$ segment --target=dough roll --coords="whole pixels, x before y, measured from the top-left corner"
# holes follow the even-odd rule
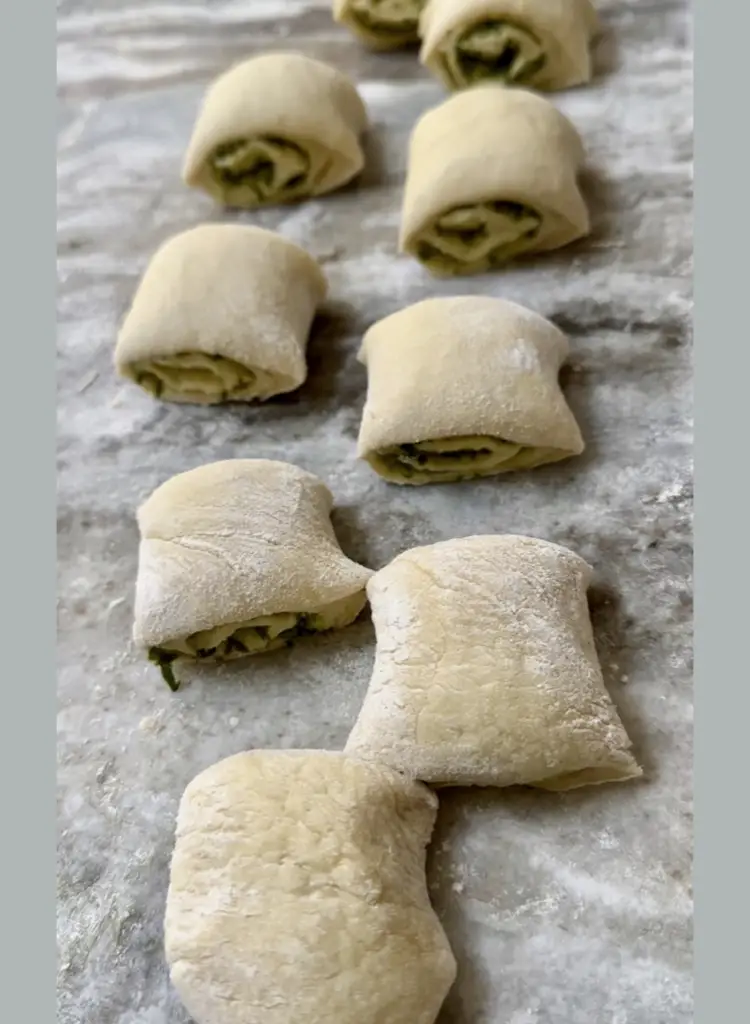
[[[496,269],[519,255],[559,248],[589,233],[589,216],[576,179],[584,157],[582,142],[572,124],[548,101],[528,91],[496,85],[480,85],[458,93],[422,116],[412,133],[402,214],[400,250],[416,257],[436,276],[478,273]]]
[[[548,91],[567,88],[588,82],[591,77],[590,41],[597,27],[597,18],[590,0],[429,0],[422,15],[419,29],[422,40],[421,61],[451,89],[462,89],[487,80]]]
[[[161,400],[205,404],[233,401],[261,400],[298,388],[307,377],[306,346],[314,315],[328,288],[318,263],[302,249],[278,235],[256,227],[225,224],[205,224],[173,237],[157,251],[142,278],[119,334],[115,350],[115,364],[118,372]]]
[[[333,14],[335,21],[347,27],[365,43],[375,49],[393,49],[416,43],[419,37],[419,16],[427,0],[333,0]]]
[[[567,339],[551,322],[515,303],[490,297],[466,296],[425,300],[388,317],[372,326],[365,336],[360,355],[368,370],[368,388],[358,441],[358,456],[367,460],[376,472],[392,483],[416,485],[454,481],[537,467],[582,453],[585,443],[559,386],[558,373],[569,352]]]
[[[523,784],[558,791],[641,776],[628,737],[603,683],[586,600],[591,568],[578,555],[556,544],[522,536],[475,536],[408,550],[370,579],[368,591],[377,638],[375,668],[363,705],[345,748],[347,753],[379,762],[434,785],[505,786]]]
[[[172,663],[179,658],[226,661],[280,648],[299,637],[347,625],[357,617],[366,603],[364,588],[371,571],[351,561],[341,551],[330,521],[332,495],[319,478],[290,464],[260,459],[234,459],[204,465],[176,476],[159,486],[136,513],[141,537],[135,599],[134,640],[162,670],[165,680],[176,689]]]
[[[386,767],[362,763],[335,751],[253,751],[232,756],[205,770],[188,785],[179,808],[165,915],[165,947],[172,983],[197,1024],[433,1024],[456,974],[456,963],[438,918],[430,906],[425,875],[425,851],[436,818],[437,798],[425,787],[406,780]]]
[[[184,162],[183,179],[187,185],[204,190],[224,206],[246,208],[287,203],[330,192],[351,181],[363,168],[364,158],[359,139],[368,122],[365,107],[353,83],[337,69],[297,53],[270,53],[241,62],[222,75],[209,87],[196,122]]]

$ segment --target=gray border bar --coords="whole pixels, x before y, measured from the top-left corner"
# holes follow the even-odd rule
[[[0,171],[2,178],[3,301],[2,436],[4,444],[1,496],[3,553],[0,572],[5,585],[2,732],[2,844],[4,971],[2,1020],[40,1024],[54,1019],[55,991],[53,919],[55,898],[54,844],[55,698],[55,288],[54,265],[55,205],[55,15],[49,5],[19,4],[5,9],[2,37],[2,118],[4,143]]]
[[[748,824],[747,766],[749,749],[750,693],[747,647],[750,638],[747,539],[750,511],[748,477],[742,456],[747,427],[750,344],[747,327],[750,284],[747,214],[741,197],[748,193],[747,127],[747,84],[749,12],[745,4],[713,1],[695,4],[693,35],[697,50],[695,118],[698,155],[696,160],[695,369],[696,415],[700,428],[695,450],[698,497],[696,503],[696,663],[695,798],[697,814],[695,876],[696,898],[696,1020],[701,1024],[740,1021],[747,1000]]]

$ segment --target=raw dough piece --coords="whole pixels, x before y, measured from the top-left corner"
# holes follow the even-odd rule
[[[551,322],[513,302],[489,297],[468,296],[425,300],[377,322],[365,335],[360,356],[368,370],[368,389],[358,441],[358,455],[366,459],[381,476],[393,483],[414,485],[454,481],[539,466],[582,453],[584,446],[580,431],[560,389],[557,375],[569,352],[566,338]]]
[[[333,13],[335,21],[348,27],[363,41],[370,46],[377,49],[393,49],[416,43],[419,37],[418,31],[420,14],[427,0],[333,0]]]
[[[519,254],[556,249],[586,235],[590,229],[587,210],[576,180],[584,155],[581,140],[572,124],[544,98],[524,90],[486,83],[458,93],[421,117],[412,133],[402,216],[400,249],[418,258],[434,275],[472,274],[497,268]]]
[[[362,170],[365,159],[358,140],[367,125],[367,112],[355,87],[345,75],[326,64],[296,53],[270,53],[241,62],[215,80],[205,96],[184,161],[183,179],[188,186],[203,189],[225,206],[247,208],[292,202],[334,191],[348,182]]]
[[[162,400],[205,404],[233,401],[261,400],[298,388],[307,377],[306,346],[314,314],[328,291],[325,278],[317,262],[302,249],[278,235],[256,227],[207,223],[172,237],[156,252],[143,276],[117,340],[114,360],[118,372]]]
[[[597,27],[597,18],[590,0],[429,0],[420,21],[420,34],[423,40],[420,58],[450,89],[462,89],[481,81],[492,80],[544,90],[558,90],[588,82],[591,77],[590,41]]]
[[[165,918],[165,943],[172,981],[196,1024],[433,1024],[457,971],[454,958],[438,919],[430,905],[425,878],[425,850],[433,828],[438,800],[425,787],[408,781],[386,767],[366,764],[334,751],[257,751],[231,756],[203,772],[188,785],[180,805]]]
[[[594,645],[586,595],[591,569],[578,555],[556,544],[521,536],[475,536],[409,550],[373,576],[367,586],[377,638],[376,660],[372,679],[359,717],[344,749],[351,754],[380,761],[413,777],[437,785],[528,785],[557,790],[632,778],[642,774],[630,750],[631,744],[605,688]]]
[[[329,519],[333,499],[327,487],[315,476],[292,465],[275,461],[235,459],[208,464],[178,475],[161,485],[137,511],[141,538],[135,601],[134,639],[161,668],[167,682],[175,686],[170,664],[179,657],[213,660],[229,660],[282,647],[299,636],[345,626],[355,619],[366,603],[364,587],[372,572],[343,556]]]

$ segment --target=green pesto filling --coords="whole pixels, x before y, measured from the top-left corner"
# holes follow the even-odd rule
[[[173,664],[177,658],[190,658],[201,661],[227,661],[288,646],[297,639],[346,625],[356,618],[364,604],[364,595],[361,591],[331,604],[318,613],[279,613],[254,618],[245,622],[228,624],[191,634],[184,638],[164,642],[148,648],[148,658],[160,668],[164,680],[174,692],[180,687],[174,673]]]
[[[247,655],[276,649],[289,645],[295,640],[301,637],[311,635],[322,630],[313,624],[315,616],[295,616],[297,621],[291,626],[273,635],[269,627],[260,626],[239,628],[215,646],[211,647],[199,647],[192,656],[198,660],[228,660]],[[148,652],[149,660],[157,664],[165,681],[173,692],[179,689],[179,682],[175,679],[172,664],[177,658],[188,656],[184,650],[171,650],[166,646],[150,648]],[[201,634],[195,634],[188,638],[188,644]]]
[[[421,11],[427,0],[353,0],[351,7],[351,18],[368,33],[374,36],[392,37],[392,41],[401,41],[405,42],[416,41],[418,37],[418,24]]]
[[[151,647],[148,651],[148,659],[159,667],[162,677],[172,692],[177,692],[179,689],[179,683],[176,679],[172,664],[180,655],[175,652],[171,652],[159,647]]]
[[[534,468],[545,463],[564,459],[568,453],[560,449],[526,446],[501,439],[483,436],[461,437],[399,445],[380,450],[369,456],[369,461],[380,474],[393,482],[412,483],[451,482],[474,477]]]
[[[463,88],[488,79],[497,80],[518,85],[530,83],[547,62],[540,40],[528,29],[504,20],[485,20],[469,27],[451,41],[450,48],[444,54],[445,69],[454,88]]]
[[[422,263],[437,274],[455,274],[472,273],[500,266],[533,245],[542,227],[542,215],[532,207],[515,201],[499,200],[454,208],[444,213],[419,235],[410,248]]]
[[[199,352],[185,352],[153,359],[135,361],[127,367],[127,374],[138,384],[155,397],[167,399],[192,399],[197,401],[214,402],[230,401],[236,398],[252,397],[257,390],[258,374],[249,368],[235,361],[219,355]]]
[[[310,170],[310,157],[302,147],[286,139],[270,136],[260,136],[252,139],[238,139],[225,142],[215,148],[209,159],[212,174],[220,187],[230,193],[239,189],[250,193],[258,204],[288,200],[304,195],[307,189]]]

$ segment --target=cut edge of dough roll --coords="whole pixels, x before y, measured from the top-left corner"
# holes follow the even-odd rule
[[[580,453],[576,450],[517,444],[508,439],[476,435],[411,442],[367,453],[363,457],[379,476],[391,483],[407,486],[417,486],[440,483],[451,483],[532,469],[568,459]]]
[[[255,226],[231,224],[202,224],[170,237],[154,253],[140,281],[119,332],[113,357],[117,374],[136,383],[154,397],[169,402],[208,404],[236,401],[261,401],[299,388],[307,377],[306,348],[312,321],[327,292],[327,280],[316,260],[299,246],[280,235]]]
[[[149,660],[158,666],[165,681],[173,690],[179,687],[171,665],[180,658],[206,662],[226,662],[253,655],[268,653],[290,646],[299,638],[342,628],[356,621],[367,603],[366,592],[362,591],[314,609],[301,608],[291,612],[281,612],[259,616],[240,622],[223,623],[210,629],[195,632],[185,637],[176,637],[148,648]]]
[[[450,90],[464,89],[480,82],[495,82],[553,92],[590,82],[592,72],[590,43],[597,30],[598,20],[590,0],[429,0],[420,20],[421,51],[419,60]]]
[[[586,444],[559,384],[559,370],[570,354],[567,338],[553,323],[515,302],[486,296],[458,296],[427,299],[405,308],[372,325],[363,339],[358,359],[367,366],[368,384],[356,451],[382,477],[392,483],[413,486],[462,480],[530,469],[581,454]]]
[[[375,668],[362,707],[344,749],[348,754],[383,763],[435,787],[474,785],[500,787],[519,785],[557,791],[639,778],[643,773],[634,756],[631,741],[602,678],[586,595],[593,571],[581,557],[561,545],[522,535],[492,535],[461,538],[407,550],[370,578],[367,588],[376,634]]]
[[[527,90],[483,82],[455,94],[422,115],[412,131],[399,237],[399,250],[418,259],[435,277],[458,276],[500,270],[514,259],[563,247],[590,233],[589,214],[577,180],[584,161],[583,141],[569,120],[545,98]]]
[[[365,584],[373,572],[350,559],[341,550],[330,520],[333,498],[325,484],[312,474],[287,463],[258,459],[234,459],[207,464],[169,478],[138,508],[137,519],[141,537],[134,614],[133,639],[161,669],[165,680],[173,686],[172,662],[179,658],[214,661],[231,660],[276,649],[301,636],[346,626],[359,616],[366,603]]]
[[[362,170],[365,161],[360,139],[367,125],[367,111],[357,89],[346,75],[329,65],[299,53],[268,53],[237,63],[212,82],[205,95],[183,163],[182,178],[186,185],[204,190],[223,206],[249,209],[301,201],[342,188]]]
[[[386,0],[384,13],[378,18],[377,9],[382,0],[340,0],[333,0],[333,20],[347,28],[363,43],[373,50],[388,50],[399,49],[419,43],[419,18],[427,0]]]

